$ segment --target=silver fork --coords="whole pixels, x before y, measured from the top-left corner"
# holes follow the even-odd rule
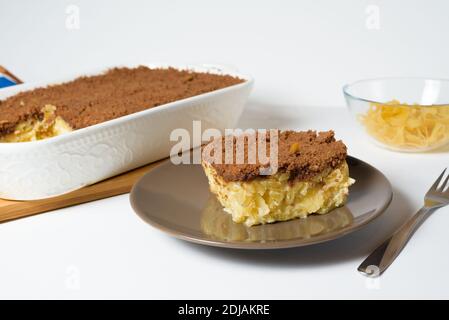
[[[448,204],[449,204],[449,187],[447,188],[449,178],[449,174],[441,184],[441,182],[445,176],[446,168],[430,188],[424,198],[424,206],[404,224],[388,239],[370,254],[362,263],[358,268],[358,271],[368,276],[378,276],[386,270],[403,249],[415,231],[428,216],[431,212]]]

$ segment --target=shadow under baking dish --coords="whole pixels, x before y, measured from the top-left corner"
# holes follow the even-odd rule
[[[177,238],[201,244],[220,247],[247,249],[272,249],[305,246],[335,239],[359,229],[375,219],[383,213],[390,203],[392,198],[392,189],[390,183],[382,173],[368,164],[356,158],[348,157],[348,163],[351,177],[357,181],[351,188],[348,202],[344,207],[338,208],[325,215],[312,215],[305,219],[296,219],[284,222],[248,227],[233,222],[230,215],[224,212],[214,195],[210,193],[207,179],[200,165],[174,165],[168,160],[152,171],[147,174],[138,181],[131,192],[130,199],[132,207],[141,218],[151,225]]]

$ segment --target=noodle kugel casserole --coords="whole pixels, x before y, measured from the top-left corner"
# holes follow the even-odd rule
[[[101,75],[80,77],[72,81],[27,91],[19,93],[0,101],[0,142],[27,142],[46,139],[127,115],[163,105],[168,103],[220,89],[244,82],[244,80],[232,76],[170,68],[150,68],[142,66],[135,68],[114,68]]]
[[[304,218],[311,214],[325,214],[337,207],[344,205],[349,193],[349,186],[355,182],[349,175],[349,169],[346,161],[347,151],[345,144],[335,139],[333,131],[322,132],[308,131],[303,132],[289,131],[278,131],[277,146],[277,171],[270,175],[261,175],[261,170],[268,164],[262,164],[257,158],[254,164],[248,160],[249,141],[258,143],[258,139],[267,139],[266,149],[269,154],[271,136],[267,134],[262,138],[257,131],[251,139],[244,139],[244,164],[230,164],[225,161],[214,161],[214,157],[205,157],[203,148],[202,165],[209,182],[210,190],[217,198],[227,213],[231,214],[234,222],[250,226],[288,220],[296,218]],[[230,140],[224,136],[215,139],[205,146],[209,150],[219,150],[215,147],[221,144],[221,150],[225,149],[225,144]],[[232,142],[233,158],[236,159],[237,145],[235,135]]]

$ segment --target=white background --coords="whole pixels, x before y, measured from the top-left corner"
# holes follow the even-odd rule
[[[238,67],[242,71],[253,75],[258,82],[253,97],[272,103],[329,106],[344,105],[340,89],[345,83],[364,78],[401,75],[449,77],[449,47],[447,41],[449,4],[446,0],[373,1],[356,0],[326,1],[322,0],[306,1],[196,1],[90,1],[18,1],[0,0],[0,62],[28,81],[52,78],[97,67],[102,64],[114,64],[123,61],[139,62],[143,61],[219,63]],[[80,30],[66,29],[68,4],[76,4],[80,11]],[[373,4],[379,9],[379,29],[369,29],[371,12]]]
[[[104,65],[125,62],[165,62],[218,63],[235,67],[256,77],[256,85],[240,124],[244,126],[310,129],[334,129],[347,144],[352,155],[362,158],[382,170],[392,183],[395,195],[392,205],[381,218],[365,229],[340,240],[311,247],[277,251],[253,252],[207,248],[174,240],[141,222],[132,211],[126,195],[61,210],[0,225],[0,298],[336,298],[449,298],[449,235],[449,209],[441,209],[424,224],[392,267],[376,283],[357,274],[356,268],[364,256],[420,206],[424,192],[443,168],[449,164],[448,149],[426,154],[405,154],[389,152],[366,143],[355,134],[351,120],[343,107],[341,85],[361,78],[399,75],[449,77],[449,48],[446,44],[449,26],[447,1],[264,1],[121,1],[113,4],[109,1],[0,1],[0,63],[27,81],[50,79]],[[80,11],[80,29],[68,29],[66,9],[69,4],[76,4]],[[379,11],[379,29],[367,28],[374,5]]]

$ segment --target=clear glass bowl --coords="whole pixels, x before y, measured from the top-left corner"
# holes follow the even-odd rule
[[[449,80],[417,78],[385,78],[358,81],[344,86],[343,90],[347,105],[358,125],[370,140],[383,147],[393,150],[411,152],[423,152],[439,148],[449,143]]]

